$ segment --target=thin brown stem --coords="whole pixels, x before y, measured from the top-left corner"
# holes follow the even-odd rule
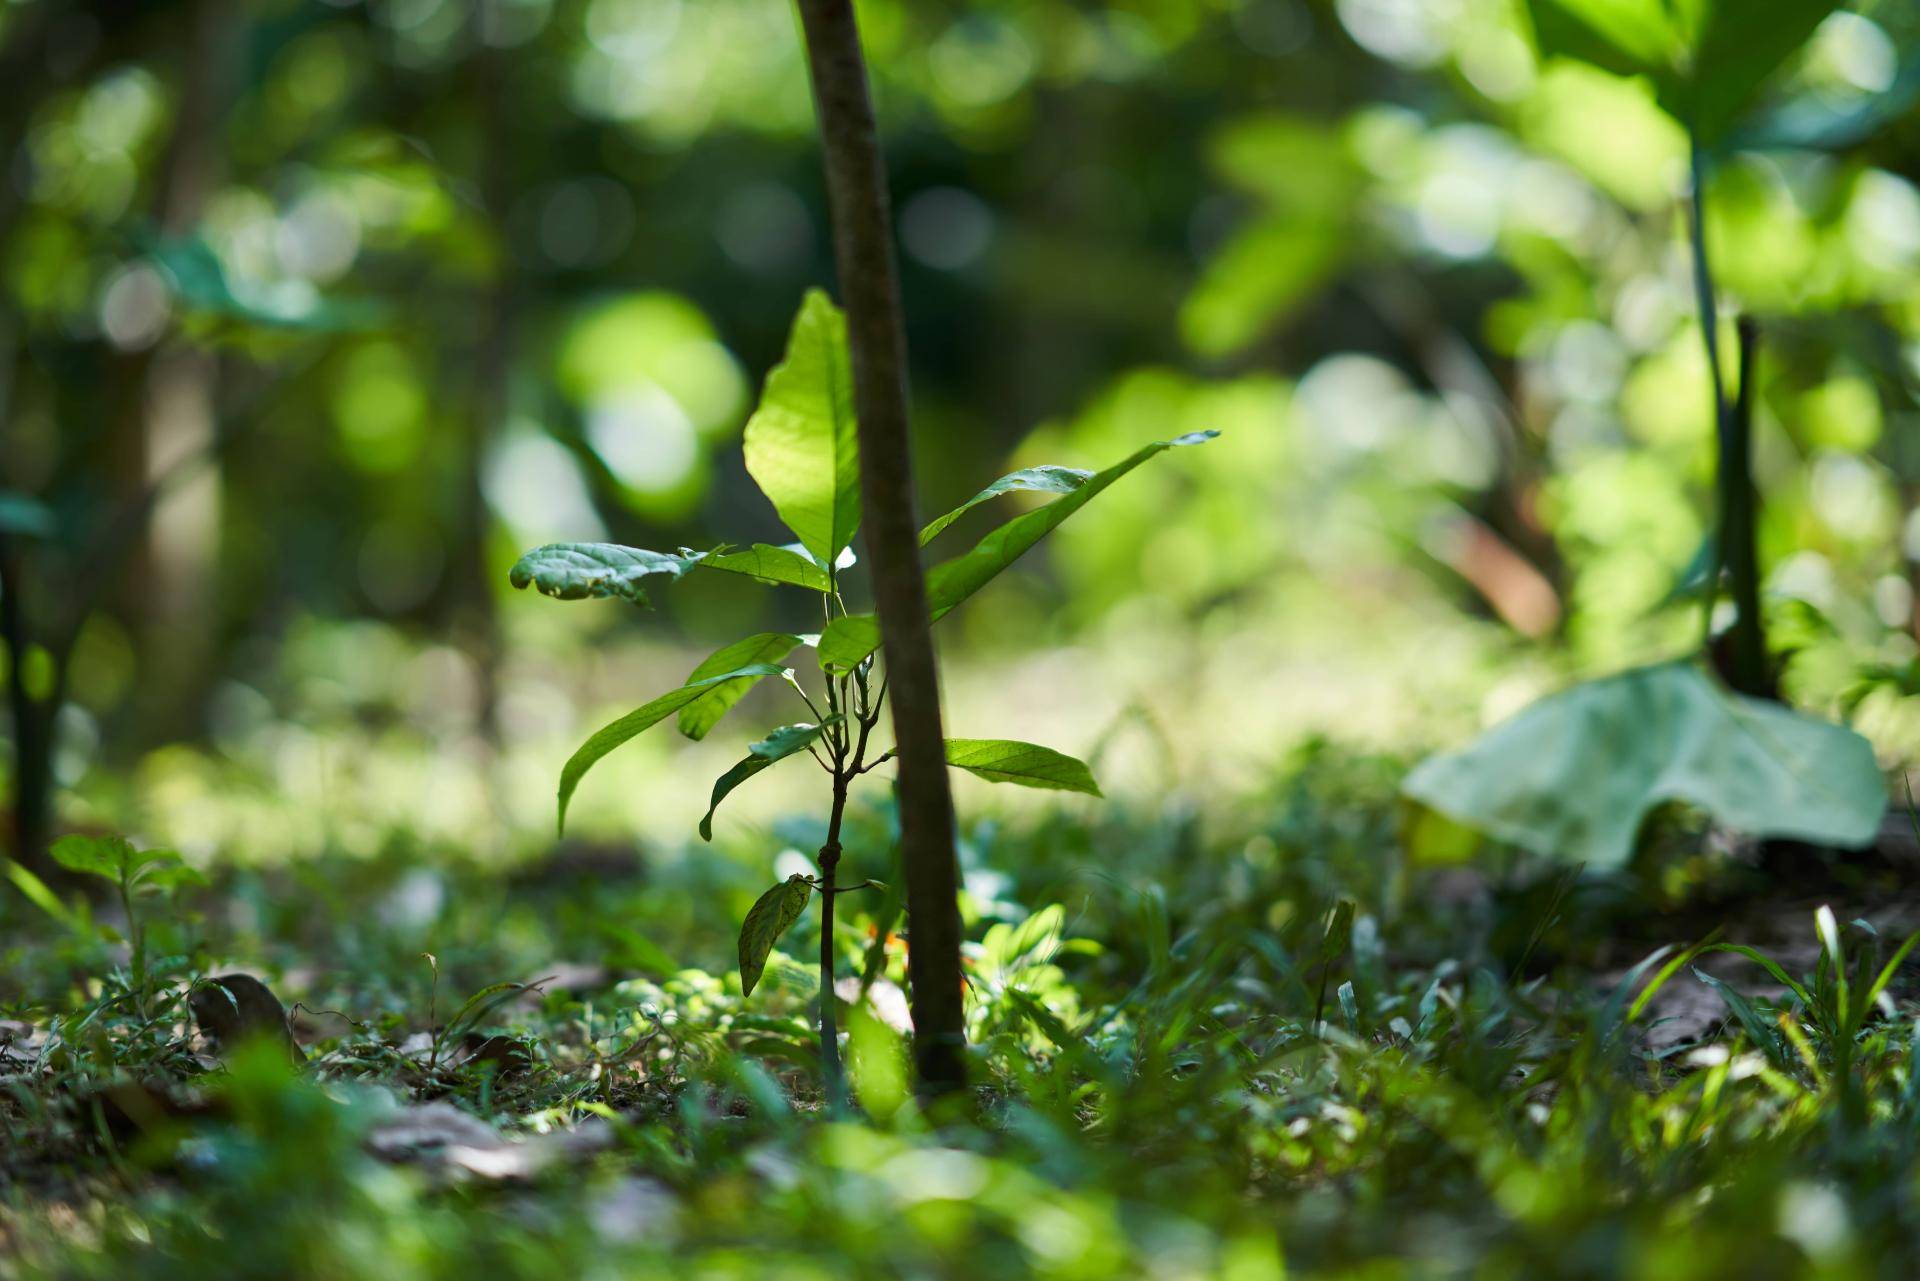
[[[820,875],[817,886],[821,899],[821,931],[819,961],[819,1034],[823,1080],[829,1110],[840,1111],[845,1099],[844,1077],[839,1053],[834,984],[834,950],[835,898],[840,891],[834,882],[841,851],[840,838],[850,775],[836,770],[827,839],[819,851],[818,860]]]

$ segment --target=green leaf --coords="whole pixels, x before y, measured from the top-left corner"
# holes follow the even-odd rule
[[[1356,246],[1348,223],[1303,222],[1286,212],[1266,215],[1235,233],[1209,262],[1202,276],[1180,309],[1180,327],[1187,344],[1202,355],[1217,357],[1237,351],[1283,322],[1309,301],[1349,260]]]
[[[778,664],[805,640],[801,636],[783,633],[760,633],[722,647],[700,663],[687,677],[686,686],[704,682],[709,678],[751,666]],[[708,687],[679,710],[678,730],[690,739],[701,740],[746,694],[761,677],[749,677]]]
[[[571,797],[585,773],[611,751],[698,698],[703,691],[726,682],[753,679],[782,674],[781,668],[765,664],[747,664],[737,670],[704,678],[663,695],[607,725],[590,737],[563,766],[558,793],[558,830],[563,834],[566,813]]]
[[[650,603],[641,583],[654,574],[677,578],[705,558],[702,552],[663,553],[607,543],[557,543],[540,546],[522,556],[509,572],[511,586],[522,589],[531,586],[543,594],[560,599],[619,598],[645,607]]]
[[[1887,799],[1871,746],[1851,731],[1765,701],[1730,694],[1690,663],[1670,663],[1633,670],[1575,687],[1533,705],[1462,750],[1430,758],[1406,777],[1403,792],[1468,826],[1540,854],[1601,867],[1621,866],[1630,858],[1642,819],[1662,802],[1679,801],[1698,807],[1728,826],[1759,836],[1789,837],[1841,846],[1861,846],[1875,837]]]
[[[809,290],[795,319],[784,361],[770,372],[759,406],[746,424],[743,445],[747,470],[806,549],[822,564],[831,564],[856,533],[860,519],[858,455],[851,376],[844,318],[824,292]]]
[[[1565,56],[1583,61],[1618,75],[1663,74],[1671,67],[1681,48],[1681,36],[1662,0],[1528,0],[1527,8],[1533,24],[1536,43],[1543,57]]]
[[[1206,430],[1147,445],[1119,463],[1085,479],[1079,486],[1046,506],[1011,519],[990,532],[965,554],[936,566],[928,573],[927,588],[930,616],[935,622],[1005,569],[1041,539],[1118,479],[1166,449],[1200,444],[1217,436],[1218,431]],[[880,645],[878,622],[872,615],[846,615],[832,621],[822,635],[819,651],[821,666],[831,672],[844,672],[866,658]]]
[[[1840,5],[1838,0],[1697,0],[1676,10],[1667,0],[1527,0],[1540,53],[1574,58],[1618,75],[1644,75],[1654,82],[1662,107],[1685,125],[1701,145],[1714,145],[1727,135],[1772,75]]]
[[[844,674],[873,654],[881,642],[877,619],[872,614],[840,615],[830,621],[821,635],[818,647],[818,658],[822,669],[831,673]]]
[[[973,507],[1009,492],[1022,491],[1067,494],[1079,488],[1093,473],[1083,469],[1052,465],[1042,465],[1020,470],[998,479],[962,504],[928,524],[921,532],[919,541],[923,547]]]
[[[1219,435],[1212,430],[1187,434],[1170,441],[1154,442],[1115,465],[1086,479],[1079,487],[1049,505],[1015,517],[984,536],[968,553],[935,566],[928,574],[928,599],[933,618],[940,618],[1011,564],[1041,539],[1113,483],[1149,459],[1170,448],[1200,444]]]
[[[36,499],[17,492],[0,491],[0,534],[15,534],[37,537],[52,537],[56,531],[56,523],[51,509]]]
[[[23,896],[57,922],[79,934],[84,934],[87,928],[85,922],[73,911],[63,904],[48,886],[27,868],[9,858],[0,858],[0,868]]]
[[[945,740],[947,763],[989,781],[1011,783],[1034,788],[1079,792],[1095,796],[1102,795],[1088,767],[1077,759],[1042,746],[1010,740],[950,739]]]
[[[763,583],[794,585],[821,592],[828,591],[830,584],[829,576],[811,557],[793,549],[760,543],[740,552],[711,553],[700,561],[701,567],[749,576]]]
[[[1703,145],[1714,143],[1726,134],[1774,72],[1808,40],[1825,19],[1839,7],[1839,0],[1710,0],[1692,57],[1693,75],[1676,112]]]
[[[730,769],[716,781],[711,796],[709,810],[698,825],[703,840],[712,841],[712,821],[718,806],[730,792],[749,779],[779,761],[803,751],[820,738],[827,725],[837,723],[842,717],[834,716],[821,724],[803,723],[781,727],[749,747],[749,755]]]
[[[140,858],[130,841],[119,835],[99,836],[74,834],[61,837],[52,844],[50,852],[56,862],[71,871],[96,875],[115,882],[139,866]]]
[[[142,856],[143,864],[133,877],[134,888],[139,892],[158,893],[173,892],[186,885],[205,886],[209,884],[207,877],[197,869],[185,864],[177,852],[170,850],[146,851]]]
[[[1319,965],[1329,965],[1338,960],[1347,950],[1350,942],[1355,911],[1355,902],[1341,898],[1330,912],[1320,945],[1317,958]]]
[[[760,979],[771,948],[802,914],[812,894],[812,885],[802,876],[796,874],[766,891],[752,906],[743,924],[739,938],[739,964],[744,994],[749,995]]]
[[[174,239],[137,232],[133,240],[169,277],[184,311],[269,329],[313,333],[343,332],[368,329],[385,319],[386,308],[367,298],[324,298],[308,290],[239,285],[228,277],[222,262],[204,237],[196,233]]]

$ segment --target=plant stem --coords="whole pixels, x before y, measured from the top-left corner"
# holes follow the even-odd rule
[[[1751,423],[1759,332],[1748,317],[1740,320],[1738,403],[1729,403],[1720,364],[1717,302],[1704,225],[1706,155],[1696,140],[1691,149],[1689,229],[1697,306],[1710,373],[1718,454],[1716,475],[1718,518],[1715,553],[1706,596],[1706,630],[1711,634],[1711,618],[1723,570],[1728,574],[1736,611],[1730,638],[1731,656],[1724,674],[1735,691],[1758,697],[1774,697],[1767,671],[1764,625],[1760,613],[1755,528],[1758,504],[1751,476]]]
[[[119,881],[119,894],[126,918],[130,953],[130,967],[136,1013],[144,1020],[147,1016],[147,979],[143,930],[135,910],[133,895],[127,872],[123,869]]]
[[[821,907],[819,1031],[823,1079],[829,1111],[838,1112],[844,1106],[845,1088],[837,1037],[837,1022],[835,1009],[834,972],[835,875],[841,852],[840,837],[850,775],[842,765],[834,774],[832,807],[827,838],[818,855]]]
[[[1769,676],[1761,611],[1756,543],[1757,498],[1751,472],[1752,413],[1757,376],[1759,329],[1752,319],[1744,316],[1739,319],[1739,385],[1719,468],[1721,518],[1719,538],[1737,612],[1731,633],[1730,684],[1742,694],[1770,698],[1776,696]]]
[[[912,941],[910,976],[916,1059],[921,1087],[931,1094],[957,1090],[964,1082],[964,1017],[952,804],[946,771],[936,662],[932,644],[913,493],[905,341],[885,175],[852,0],[801,0],[799,5],[822,140],[839,282],[848,321],[867,545],[886,670],[893,687],[902,856]]]

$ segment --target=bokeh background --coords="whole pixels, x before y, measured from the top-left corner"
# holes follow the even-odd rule
[[[8,0],[0,9],[0,132],[20,143],[0,184],[0,503],[16,571],[4,679],[34,700],[62,694],[48,755],[60,825],[112,825],[207,861],[524,859],[550,852],[557,767],[590,729],[674,684],[712,647],[752,630],[803,623],[798,600],[697,575],[657,592],[655,612],[512,593],[506,567],[536,542],[597,537],[657,548],[786,539],[739,462],[739,433],[805,287],[833,281],[823,193],[794,15],[780,0]],[[1302,744],[1328,740],[1401,759],[1453,742],[1567,678],[1695,648],[1712,467],[1711,407],[1684,243],[1685,137],[1641,84],[1578,65],[1539,66],[1510,0],[1006,0],[861,4],[898,212],[924,510],[940,511],[1017,465],[1104,465],[1149,440],[1215,427],[1222,438],[1135,473],[939,629],[954,733],[1029,738],[1093,759],[1110,795],[1171,808],[1254,789]],[[1852,717],[1894,766],[1920,746],[1915,590],[1920,553],[1920,321],[1916,5],[1865,0],[1830,19],[1710,186],[1709,238],[1728,307],[1760,316],[1768,336],[1756,440],[1768,616],[1794,700]],[[767,687],[705,744],[658,732],[608,759],[575,802],[574,847],[685,855],[711,779],[780,711]],[[762,869],[787,846],[776,822],[815,782],[799,770],[743,790],[719,821],[720,846]],[[1008,797],[962,779],[968,815],[1060,800]],[[986,510],[945,537],[950,555],[1005,513]]]

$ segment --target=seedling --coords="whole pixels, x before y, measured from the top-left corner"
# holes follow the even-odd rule
[[[49,852],[61,866],[76,872],[98,876],[115,884],[125,914],[130,960],[130,988],[138,1014],[145,1019],[150,998],[144,923],[136,905],[141,896],[171,894],[183,885],[206,885],[205,876],[184,863],[178,853],[168,849],[138,850],[123,836],[67,835],[54,842]]]
[[[700,834],[710,841],[714,811],[740,785],[784,760],[809,755],[829,778],[828,825],[814,876],[796,875],[766,891],[748,913],[738,942],[742,990],[751,994],[775,942],[798,920],[816,891],[821,901],[820,1040],[823,1071],[831,1097],[839,1097],[841,1079],[833,1004],[833,917],[835,896],[876,884],[837,885],[843,818],[851,786],[891,758],[891,750],[874,752],[871,737],[886,704],[886,678],[879,669],[877,619],[848,606],[853,539],[860,525],[859,468],[845,320],[824,292],[809,291],[796,317],[784,361],[769,374],[759,406],[746,425],[743,445],[746,468],[798,542],[665,553],[603,543],[551,543],[528,552],[511,570],[511,583],[562,599],[617,598],[645,607],[647,579],[669,581],[695,571],[719,572],[813,592],[820,598],[823,630],[819,634],[760,633],[722,647],[694,668],[684,683],[594,733],[563,766],[557,797],[560,828],[580,779],[606,754],[671,715],[687,738],[702,739],[753,686],[769,676],[785,682],[811,718],[779,727],[751,745],[746,756],[715,782]],[[920,531],[923,547],[974,506],[1019,490],[1058,497],[997,527],[962,555],[934,566],[927,575],[928,608],[936,622],[986,584],[1060,523],[1132,469],[1170,447],[1199,443],[1217,434],[1208,431],[1150,444],[1102,472],[1052,466],[1026,469],[1001,478]],[[1013,740],[947,738],[946,762],[990,781],[1100,795],[1086,764],[1046,747]],[[782,661],[799,648],[814,649],[820,673],[817,699]]]

